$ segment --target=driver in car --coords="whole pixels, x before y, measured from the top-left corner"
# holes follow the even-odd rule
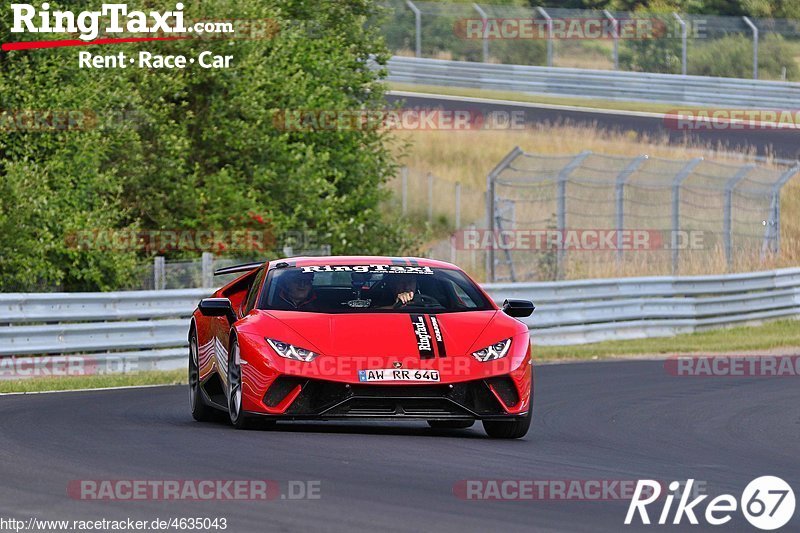
[[[313,273],[304,273],[298,270],[296,271],[288,271],[283,274],[280,279],[280,286],[276,303],[281,307],[287,310],[310,310],[315,306],[316,295],[313,289],[313,281],[314,277]]]

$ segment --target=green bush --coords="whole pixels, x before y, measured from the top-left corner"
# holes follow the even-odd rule
[[[739,35],[730,35],[704,43],[698,43],[688,51],[688,69],[690,74],[742,78],[752,78],[753,55],[752,40],[749,36]],[[779,34],[767,34],[759,44],[759,78],[768,79],[780,79],[784,66],[786,70],[787,80],[796,80],[800,78],[800,70],[794,58],[794,50]]]
[[[642,72],[681,74],[682,43],[681,39],[672,37],[663,37],[661,38],[621,41],[619,48],[619,63],[622,70]],[[637,11],[636,16],[659,19],[672,35],[679,35],[680,31],[677,27],[676,21],[670,16],[653,14]]]

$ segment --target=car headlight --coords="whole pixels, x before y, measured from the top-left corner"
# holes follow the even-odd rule
[[[472,353],[472,354],[478,361],[485,362],[496,360],[506,356],[510,348],[511,342],[511,338],[495,343],[487,347]]]
[[[312,351],[283,342],[275,339],[265,338],[268,343],[276,353],[280,356],[288,359],[306,362],[311,362],[319,355]]]

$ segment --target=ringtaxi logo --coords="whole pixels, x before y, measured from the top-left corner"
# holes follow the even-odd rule
[[[704,494],[696,496],[690,500],[694,479],[688,479],[685,485],[686,489],[678,494],[682,484],[678,481],[672,481],[668,486],[669,492],[663,500],[663,506],[656,523],[660,525],[667,525],[676,495],[678,500],[671,524],[680,525],[685,518],[692,525],[699,525],[698,514],[710,525],[718,526],[731,522],[739,505],[746,520],[759,530],[770,531],[783,527],[793,517],[796,503],[794,491],[787,482],[777,476],[762,476],[751,481],[745,488],[739,500],[732,494],[721,494],[708,501],[704,512],[700,514],[699,505],[709,496]],[[662,497],[662,484],[655,480],[639,480],[636,487],[625,518],[624,525],[632,525],[637,515],[642,524],[650,526],[651,520],[646,507]]]
[[[184,3],[176,3],[174,10],[163,12],[152,11],[146,12],[134,10],[130,12],[126,4],[113,3],[103,4],[100,10],[75,12],[66,10],[50,11],[50,3],[44,2],[38,12],[32,4],[10,4],[13,15],[12,33],[80,33],[79,38],[84,41],[91,41],[97,38],[102,32],[111,34],[127,32],[132,33],[186,33],[187,29],[184,23]],[[101,28],[101,17],[108,19],[109,23],[105,28]]]

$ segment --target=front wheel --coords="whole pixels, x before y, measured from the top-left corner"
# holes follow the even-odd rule
[[[231,342],[229,353],[228,372],[228,384],[227,391],[229,416],[232,425],[237,429],[247,429],[251,426],[249,418],[243,413],[242,406],[242,385],[241,356],[238,341],[234,338]]]
[[[528,412],[524,417],[514,420],[507,421],[499,420],[484,420],[482,423],[485,430],[489,437],[503,439],[517,439],[525,436],[529,430],[532,419],[532,405]]]

